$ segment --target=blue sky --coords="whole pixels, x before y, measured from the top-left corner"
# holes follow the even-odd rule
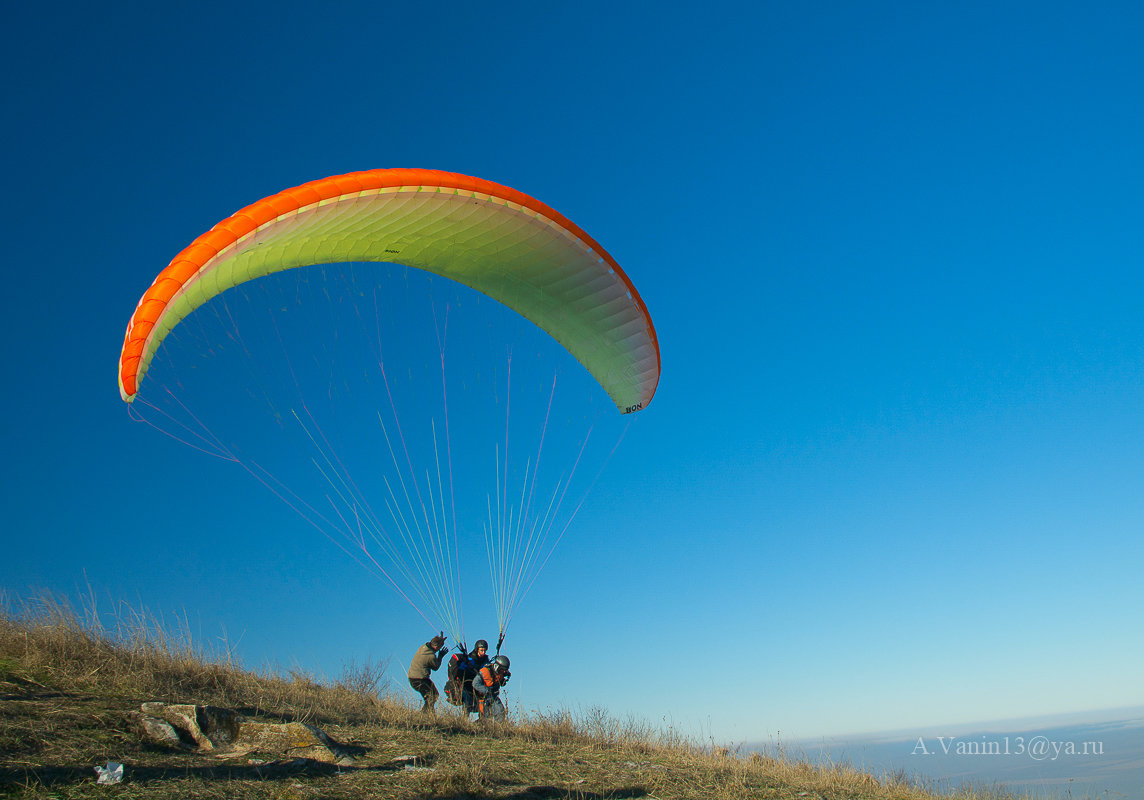
[[[1140,102],[1144,13],[1136,4],[847,4],[488,6],[445,4],[430,9],[347,2],[330,11],[307,4],[174,4],[15,10],[5,53],[5,268],[4,535],[0,583],[10,595],[91,585],[97,596],[188,617],[203,644],[228,642],[250,667],[274,664],[335,676],[345,662],[391,658],[396,678],[428,628],[398,597],[251,482],[129,420],[113,375],[126,321],[151,278],[191,239],[243,205],[297,183],[354,170],[397,165],[447,169],[511,185],[557,208],[608,248],[639,288],[659,332],[664,371],[656,400],[634,420],[600,484],[513,621],[514,701],[526,708],[599,707],[722,740],[812,736],[1141,705],[1144,499],[1141,234],[1144,122]]]

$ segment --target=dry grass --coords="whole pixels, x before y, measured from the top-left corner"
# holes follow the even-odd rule
[[[597,707],[576,714],[556,712],[498,724],[478,724],[451,713],[428,718],[388,692],[383,664],[348,665],[341,679],[323,682],[303,674],[252,673],[241,668],[227,650],[207,654],[194,646],[184,624],[170,628],[141,613],[125,610],[112,630],[102,626],[93,604],[78,614],[69,604],[44,597],[0,612],[0,794],[36,798],[338,798],[569,799],[636,798],[823,800],[924,800],[935,797],[899,776],[876,777],[847,766],[818,766],[783,757],[746,756],[684,740],[636,720],[619,722]],[[232,707],[251,717],[305,721],[320,726],[357,756],[357,766],[347,769],[298,760],[261,764],[158,749],[139,740],[126,723],[126,714],[148,699]],[[110,760],[127,764],[127,780],[116,786],[97,786],[93,766]],[[956,796],[967,800],[1001,800],[1005,795],[970,790]]]
[[[184,619],[171,626],[152,616],[124,606],[116,611],[114,628],[106,628],[92,601],[79,613],[69,604],[47,594],[13,608],[9,602],[0,611],[0,663],[17,664],[27,678],[52,686],[66,686],[75,691],[95,691],[130,699],[185,698],[185,702],[198,702],[226,706],[242,706],[257,713],[263,710],[295,720],[345,723],[374,720],[379,691],[384,688],[384,664],[349,665],[337,683],[320,683],[309,675],[291,671],[286,677],[247,671],[233,659],[229,649],[211,653],[195,646]]]

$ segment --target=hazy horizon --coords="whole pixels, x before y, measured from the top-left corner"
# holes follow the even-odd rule
[[[749,751],[773,752],[777,750],[816,762],[849,763],[879,774],[908,774],[913,781],[949,790],[963,784],[991,786],[997,783],[1012,791],[1026,792],[1038,798],[1099,796],[1132,800],[1144,800],[1144,705],[1116,708],[905,729],[743,745]]]

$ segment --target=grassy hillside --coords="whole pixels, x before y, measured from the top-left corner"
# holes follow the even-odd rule
[[[788,760],[736,754],[663,735],[650,727],[616,722],[603,713],[533,715],[499,724],[480,724],[458,717],[442,701],[440,715],[428,718],[413,709],[411,691],[390,692],[379,665],[350,666],[339,680],[319,682],[306,675],[254,674],[231,662],[227,655],[206,655],[191,646],[189,636],[173,635],[143,616],[130,611],[114,631],[102,627],[93,614],[78,614],[66,605],[44,599],[4,609],[0,617],[0,796],[43,798],[408,798],[529,800],[543,798],[690,798],[705,800],[763,798],[802,800],[856,798],[918,800],[932,796],[900,778],[874,777],[843,765],[826,768]],[[161,747],[146,742],[128,721],[145,701],[207,704],[235,709],[250,720],[301,721],[321,728],[355,758],[353,766],[343,767],[271,753],[208,754]],[[98,786],[94,767],[110,761],[127,765],[123,783]],[[1000,800],[998,794],[969,792],[957,795],[968,800]]]

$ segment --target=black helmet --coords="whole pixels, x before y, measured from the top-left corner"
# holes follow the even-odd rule
[[[475,642],[474,649],[475,650],[483,648],[487,651],[488,649],[488,643],[485,639],[480,639]]]
[[[510,664],[508,657],[503,655],[497,655],[492,662],[498,672],[504,672],[508,671]]]

